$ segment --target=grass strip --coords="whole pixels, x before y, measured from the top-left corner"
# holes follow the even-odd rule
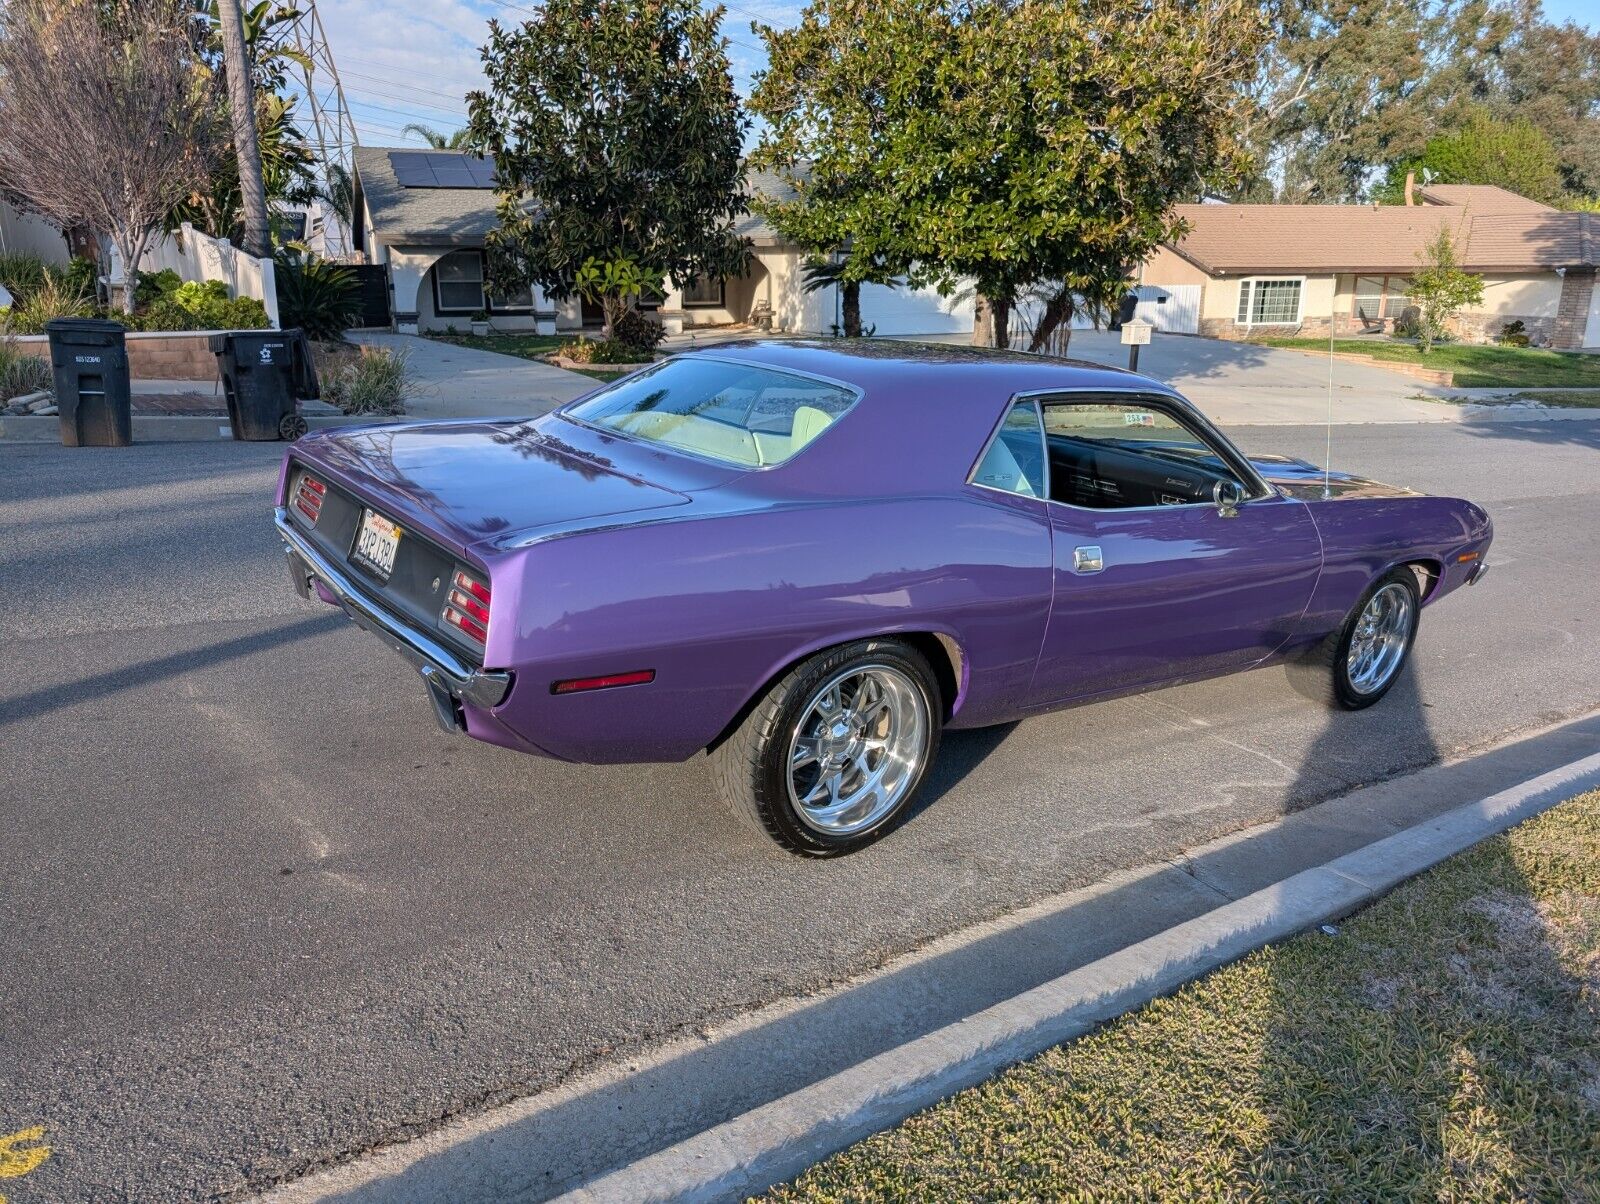
[[[1600,791],[1576,798],[1415,878],[1343,924],[1336,935],[1310,934],[1259,951],[1080,1039],[1019,1065],[827,1160],[767,1197],[772,1201],[1217,1199],[1600,1200]]]
[[[1600,357],[1541,349],[1453,343],[1437,344],[1426,357],[1411,343],[1375,337],[1368,339],[1344,339],[1334,341],[1335,352],[1366,355],[1377,359],[1453,371],[1453,385],[1464,388],[1600,387]],[[1263,345],[1324,353],[1329,345],[1326,339],[1265,336],[1251,340]]]

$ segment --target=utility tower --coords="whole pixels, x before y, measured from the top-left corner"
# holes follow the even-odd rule
[[[302,60],[298,74],[309,107],[304,115],[309,139],[318,161],[318,171],[331,196],[338,198],[338,203],[313,207],[322,209],[325,253],[334,257],[352,251],[349,183],[353,178],[353,153],[359,141],[326,33],[314,0],[295,0],[296,18],[282,33],[282,43],[296,51]]]

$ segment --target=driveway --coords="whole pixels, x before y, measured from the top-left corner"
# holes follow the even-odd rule
[[[1214,420],[1226,424],[1312,424],[1324,422],[1329,408],[1329,360],[1293,351],[1240,342],[1155,332],[1150,345],[1141,349],[1139,371],[1172,384]],[[1424,399],[1429,396],[1452,393],[1395,371],[1346,361],[1332,362],[1333,420],[1337,423],[1455,421],[1462,415],[1458,407]],[[1068,352],[1073,357],[1126,368],[1129,349],[1120,344],[1120,332],[1074,331]]]
[[[351,333],[355,342],[405,351],[416,388],[408,406],[408,415],[419,418],[516,417],[540,415],[596,387],[595,380],[542,362],[459,346],[437,340],[395,333],[365,331]]]
[[[1500,737],[1589,710],[1600,696],[1600,625],[1593,614],[1600,559],[1600,423],[1466,423],[1346,428],[1337,443],[1343,468],[1483,502],[1498,526],[1490,578],[1426,613],[1411,675],[1375,710],[1337,717],[1302,700],[1277,669],[1051,715],[1006,728],[949,734],[920,815],[885,840],[842,862],[799,862],[744,834],[715,801],[700,764],[594,767],[535,760],[440,733],[412,670],[333,611],[294,596],[267,513],[281,446],[150,443],[123,450],[0,445],[0,861],[0,1138],[43,1124],[54,1156],[2,1190],[14,1201],[193,1200],[235,1195],[544,1087],[761,1005],[838,982],[943,935],[1125,868],[1160,863],[1203,841]],[[1245,448],[1319,457],[1321,429],[1234,428]]]

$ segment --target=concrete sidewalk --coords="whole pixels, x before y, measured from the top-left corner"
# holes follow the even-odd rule
[[[423,337],[386,332],[360,331],[349,336],[360,344],[405,351],[416,386],[407,405],[408,417],[426,419],[537,416],[598,386],[595,380],[542,362],[473,349]]]

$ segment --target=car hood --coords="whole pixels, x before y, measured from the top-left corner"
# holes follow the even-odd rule
[[[1366,478],[1342,472],[1327,472],[1308,461],[1279,455],[1252,455],[1249,462],[1268,483],[1279,488],[1289,496],[1303,500],[1312,500],[1419,496],[1418,492],[1407,488],[1389,485]]]
[[[329,469],[355,491],[390,512],[430,531],[442,542],[464,549],[486,541],[500,542],[537,529],[556,529],[588,520],[682,505],[689,501],[688,495],[625,472],[595,451],[564,442],[558,435],[524,420],[389,424],[332,431],[306,438],[296,445],[295,457]]]

